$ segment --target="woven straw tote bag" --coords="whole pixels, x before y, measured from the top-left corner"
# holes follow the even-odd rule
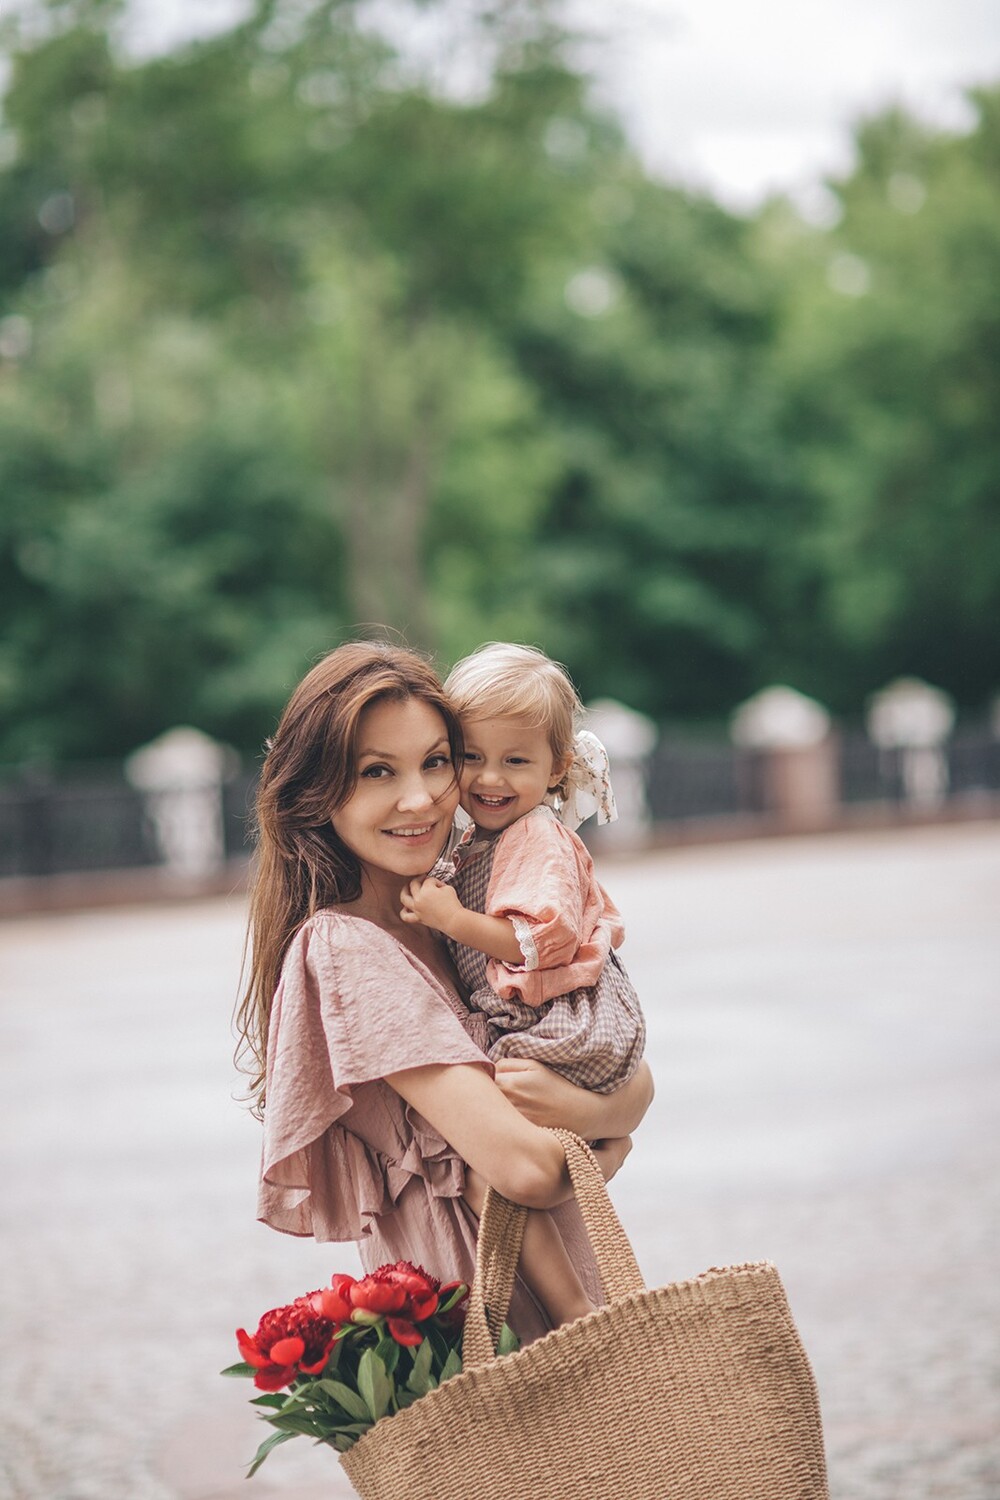
[[[586,1145],[570,1132],[558,1131],[600,1272],[608,1305],[500,1359],[494,1351],[513,1287],[526,1211],[489,1191],[480,1224],[476,1275],[466,1320],[463,1372],[399,1413],[383,1418],[340,1459],[362,1500],[829,1500],[815,1383],[776,1270],[767,1262],[709,1271],[693,1280],[647,1291],[626,1235],[610,1203],[597,1162]]]

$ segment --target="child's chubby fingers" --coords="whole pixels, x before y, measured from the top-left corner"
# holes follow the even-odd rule
[[[420,921],[416,908],[416,903],[421,884],[421,880],[412,880],[408,886],[404,886],[400,893],[401,908],[400,915],[404,921],[416,922]]]

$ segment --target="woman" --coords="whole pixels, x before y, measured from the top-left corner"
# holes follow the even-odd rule
[[[609,1178],[629,1151],[628,1133],[643,1116],[653,1089],[645,1066],[615,1095],[590,1095],[536,1065],[512,1062],[495,1076],[483,1049],[483,1018],[469,1013],[459,997],[447,953],[430,931],[402,921],[400,893],[410,880],[429,871],[448,838],[457,801],[462,748],[459,724],[429,666],[411,651],[377,643],[353,643],[331,653],[299,684],[282,717],[264,764],[258,798],[258,866],[251,903],[252,970],[238,1021],[258,1064],[255,1091],[265,1124],[259,1216],[275,1228],[324,1240],[356,1239],[365,1269],[400,1259],[413,1260],[444,1279],[473,1277],[477,1220],[462,1198],[466,1162],[508,1199],[553,1211],[589,1295],[600,1300],[593,1265],[572,1196],[562,1146],[541,1124],[560,1124],[603,1142],[597,1154]],[[540,1308],[520,1286],[511,1305],[511,1323],[524,1341],[547,1327]]]

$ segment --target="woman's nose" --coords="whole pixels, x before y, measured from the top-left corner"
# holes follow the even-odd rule
[[[425,810],[433,804],[433,797],[423,777],[408,778],[400,789],[398,805],[401,810]]]

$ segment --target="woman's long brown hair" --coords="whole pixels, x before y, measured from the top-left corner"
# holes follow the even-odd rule
[[[445,722],[456,772],[462,757],[461,728],[430,664],[414,651],[382,642],[357,642],[341,646],[322,659],[299,684],[284,711],[264,761],[256,799],[256,860],[251,892],[248,932],[248,983],[236,1012],[240,1059],[251,1076],[250,1097],[256,1114],[263,1110],[268,1028],[272,1001],[289,944],[304,921],[326,906],[352,902],[361,894],[361,864],[335,834],[330,817],[353,793],[357,779],[356,758],[358,725],[362,712],[374,702],[418,699],[437,711]]]

